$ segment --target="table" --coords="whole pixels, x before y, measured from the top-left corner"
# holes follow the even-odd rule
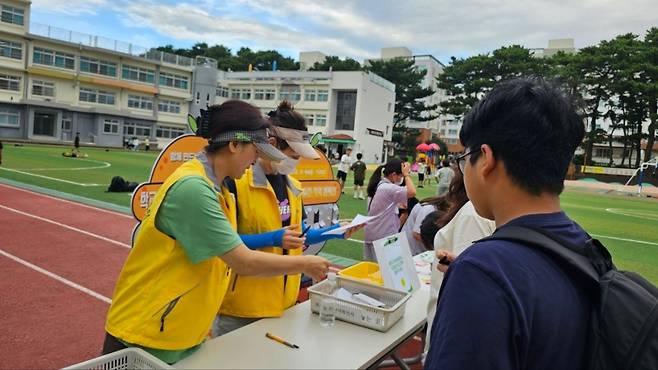
[[[263,319],[222,336],[208,341],[194,354],[176,364],[175,368],[188,369],[205,369],[209,368],[222,369],[358,369],[371,367],[421,329],[426,323],[429,289],[419,289],[409,299],[403,317],[388,331],[384,333],[337,320],[333,327],[324,327],[320,325],[319,315],[311,313],[310,301],[299,304],[285,311],[283,317]],[[299,345],[300,349],[293,349],[265,337],[266,331],[279,336],[292,343]]]

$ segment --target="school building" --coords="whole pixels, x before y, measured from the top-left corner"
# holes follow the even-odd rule
[[[0,138],[59,143],[73,142],[76,132],[80,133],[80,143],[121,147],[126,139],[136,137],[142,140],[148,137],[153,143],[159,138],[167,140],[184,133],[191,94],[191,83],[194,64],[192,59],[146,49],[118,41],[38,24],[30,23],[30,1],[0,0]]]

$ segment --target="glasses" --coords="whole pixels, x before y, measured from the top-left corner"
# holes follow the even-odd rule
[[[478,149],[474,149],[467,152],[457,157],[456,159],[458,166],[459,169],[463,176],[465,167],[466,159],[469,155],[473,155],[473,154],[477,155],[480,151],[479,147]]]

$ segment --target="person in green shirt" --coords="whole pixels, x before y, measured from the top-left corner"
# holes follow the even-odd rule
[[[175,363],[195,352],[205,340],[220,304],[227,282],[226,266],[241,275],[271,276],[304,273],[320,281],[326,275],[329,265],[327,260],[318,256],[282,256],[250,250],[242,242],[230,220],[235,218],[235,208],[231,208],[223,182],[225,178],[239,178],[259,156],[275,161],[284,160],[286,156],[267,142],[267,123],[258,108],[241,101],[227,101],[221,105],[209,107],[206,118],[209,129],[201,135],[209,139],[209,144],[196,158],[181,165],[161,187],[136,234],[135,241],[117,282],[106,324],[106,337],[102,352],[106,354],[128,347],[139,347],[168,363]]]

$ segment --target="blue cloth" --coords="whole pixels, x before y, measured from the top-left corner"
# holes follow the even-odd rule
[[[286,229],[279,229],[274,231],[257,234],[240,234],[240,237],[245,245],[250,249],[254,250],[273,246],[282,247],[282,240],[285,230]],[[340,225],[336,224],[325,228],[311,229],[306,233],[306,244],[309,245],[332,239],[343,238],[345,234],[333,235],[320,235],[325,232],[340,227]],[[305,230],[308,226],[304,221],[302,224],[302,229]]]
[[[430,346],[424,369],[583,369],[588,324],[591,305],[585,289],[572,279],[548,256],[530,247],[508,241],[492,240],[477,243],[466,250],[451,264],[442,284],[437,311],[431,332]],[[537,225],[576,245],[583,245],[588,238],[586,233],[563,212],[548,214],[537,214],[520,217],[504,225]]]

